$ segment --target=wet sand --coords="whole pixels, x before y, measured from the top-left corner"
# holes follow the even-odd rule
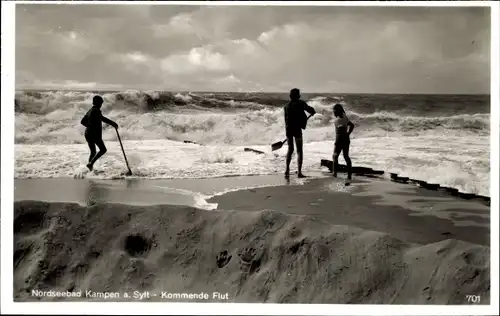
[[[490,242],[490,208],[478,202],[464,200],[438,192],[431,191],[413,186],[374,179],[363,179],[354,181],[351,186],[345,187],[343,179],[322,179],[313,181],[305,186],[281,186],[231,192],[208,200],[209,203],[217,203],[219,208],[244,211],[258,211],[264,209],[269,209],[290,214],[305,215],[322,219],[334,225],[345,225],[387,233],[402,240],[412,243],[426,244],[451,238],[488,246]]]
[[[46,179],[14,179],[14,201],[35,200],[51,202],[74,202],[84,205],[92,205],[98,203],[119,203],[131,205],[150,205],[163,204],[192,206],[205,209],[212,209],[218,207],[214,205],[207,205],[205,199],[215,194],[221,194],[228,191],[255,187],[284,185],[288,182],[281,176],[275,175],[266,176],[250,176],[228,177],[201,179],[148,180],[142,179],[102,180],[60,178]],[[290,184],[301,184],[305,182],[297,179]]]

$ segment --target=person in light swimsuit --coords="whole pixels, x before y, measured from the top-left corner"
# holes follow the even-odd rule
[[[350,135],[354,128],[354,124],[350,121],[345,112],[344,108],[339,104],[335,104],[333,108],[333,112],[335,117],[334,122],[335,129],[336,135],[334,148],[333,155],[333,176],[337,178],[338,165],[339,165],[338,161],[341,151],[346,162],[348,176],[348,180],[352,180],[352,164],[349,155],[350,139]]]

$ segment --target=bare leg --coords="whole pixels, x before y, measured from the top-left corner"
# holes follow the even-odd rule
[[[352,178],[352,164],[351,160],[349,156],[349,143],[347,143],[344,148],[343,151],[343,156],[346,162],[346,164],[348,175],[348,180],[351,180]]]
[[[99,152],[94,156],[87,166],[91,171],[93,168],[93,166],[95,162],[107,152],[107,150],[102,139],[96,142],[96,144],[99,148]]]
[[[288,150],[286,158],[286,164],[285,177],[288,177],[290,173],[290,165],[294,149],[293,137],[287,137]]]
[[[338,165],[339,165],[338,161],[340,153],[341,153],[341,149],[339,145],[340,144],[335,144],[334,147],[334,151],[332,156],[333,166],[333,176],[336,177],[337,177]]]
[[[297,137],[295,138],[297,149],[297,155],[298,173],[298,177],[301,178],[306,177],[302,174],[303,156],[303,138],[301,137]]]
[[[96,145],[93,139],[89,137],[87,136],[89,135],[85,135],[85,138],[88,144],[90,151],[89,159],[88,160],[88,164],[86,165],[89,170],[92,171],[93,167],[91,163],[92,159],[95,157],[96,153]]]
[[[88,161],[89,165],[90,163],[95,155],[96,155],[96,148],[95,143],[92,142],[88,142],[89,150],[90,148],[90,153]]]

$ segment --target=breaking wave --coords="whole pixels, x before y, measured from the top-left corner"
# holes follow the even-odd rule
[[[103,113],[119,123],[122,137],[129,140],[155,140],[159,139],[180,140],[186,139],[207,144],[226,144],[243,145],[264,144],[281,137],[283,133],[283,112],[281,108],[286,102],[286,95],[238,94],[208,94],[131,91],[102,93],[105,102]],[[32,144],[37,143],[63,144],[84,142],[82,135],[83,129],[78,122],[90,106],[94,92],[42,91],[18,91],[16,95],[16,143]],[[389,133],[399,133],[405,136],[415,136],[428,131],[450,132],[455,131],[466,132],[484,136],[489,134],[490,118],[489,113],[464,114],[433,116],[423,115],[408,115],[401,111],[373,111],[369,113],[364,109],[347,103],[348,115],[357,126],[355,134],[359,137],[385,136]],[[319,97],[311,98],[308,102],[319,112],[308,123],[308,139],[312,141],[330,140],[333,136],[333,119],[331,107],[335,102],[346,103],[342,97]],[[110,140],[115,139],[115,135],[110,131],[103,137]]]

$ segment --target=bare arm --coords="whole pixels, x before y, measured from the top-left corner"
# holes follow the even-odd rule
[[[355,126],[350,120],[347,125],[347,132],[349,136],[352,132]]]
[[[310,114],[311,116],[315,114],[316,114],[316,112],[314,108],[310,106],[305,102],[304,103],[304,110]]]
[[[117,123],[109,119],[102,115],[101,117],[102,121],[116,128],[119,126],[116,124]]]
[[[288,114],[287,107],[285,107],[284,110],[284,116],[286,130],[288,127]]]

